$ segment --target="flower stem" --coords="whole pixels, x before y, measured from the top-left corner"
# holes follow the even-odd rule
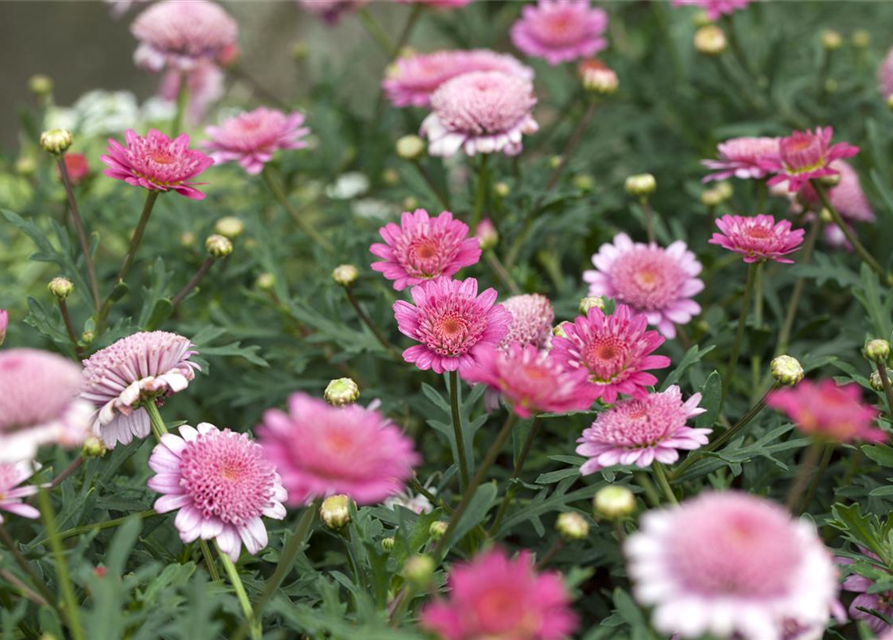
[[[163,435],[168,433],[168,431],[157,407],[154,400],[149,400],[143,404],[146,411],[149,416],[152,432],[158,442],[160,442]]]
[[[261,174],[270,191],[282,207],[311,239],[330,253],[334,253],[334,246],[306,221],[292,205],[289,201],[286,193],[283,187],[278,180],[274,178],[269,169],[265,167]]]
[[[151,509],[144,511],[134,513],[127,516],[98,523],[95,523],[74,528],[62,532],[58,535],[62,540],[74,537],[97,530],[103,530],[117,527],[123,524],[133,517],[144,519],[162,515]],[[47,540],[42,540],[37,544],[43,544]]]
[[[401,352],[392,344],[386,338],[361,306],[350,287],[345,287],[346,297],[362,322],[367,326],[379,342],[393,357],[399,361],[401,360]]]
[[[660,507],[660,500],[659,495],[656,490],[648,475],[640,471],[633,472],[633,474],[637,482],[643,490],[648,501],[652,507]]]
[[[537,571],[541,570],[548,565],[565,545],[564,541],[558,537],[549,549],[537,562],[535,567]]]
[[[754,277],[754,323],[757,330],[761,329],[763,314],[763,292],[762,287],[763,263],[758,261]],[[752,380],[753,394],[757,394],[759,389],[761,366],[761,358],[755,349],[751,356]]]
[[[517,295],[521,294],[521,290],[512,278],[500,260],[497,254],[492,250],[487,250],[484,255],[487,262],[496,274],[511,291],[513,295]]]
[[[432,191],[442,203],[446,210],[450,210],[451,207],[448,193],[443,192],[419,160],[413,160],[413,165]],[[471,232],[475,232],[473,228]]]
[[[73,327],[66,301],[61,298],[57,298],[60,311],[67,334],[74,347],[76,355],[80,358],[81,352],[80,354],[81,348],[78,342],[78,337]]]
[[[823,450],[823,445],[819,442],[813,442],[807,449],[801,461],[798,474],[788,493],[786,501],[786,507],[793,512],[809,482],[810,477],[818,462]]]
[[[188,87],[187,76],[185,72],[181,72],[179,76],[179,84],[177,97],[176,110],[171,125],[172,133],[172,137],[178,136],[183,130],[186,111],[188,103]]]
[[[830,463],[836,444],[834,443],[829,443],[825,445],[820,462],[808,490],[805,498],[797,511],[798,515],[807,511],[814,498],[821,480]]]
[[[94,263],[88,240],[79,211],[69,174],[64,159],[64,155],[58,155],[57,161],[64,188],[66,192],[74,224],[84,258],[94,304],[97,314],[101,307],[101,301]]]
[[[787,349],[803,290],[805,286],[806,278],[802,277],[797,280],[791,295],[783,326],[778,338],[775,350],[775,355],[781,355]],[[799,264],[806,265],[810,263],[822,223],[821,216],[817,213],[810,227]]]
[[[66,618],[71,635],[74,640],[85,640],[85,636],[80,622],[79,607],[75,597],[74,589],[69,577],[65,556],[54,513],[48,493],[41,487],[38,492],[38,502],[44,524],[47,530],[49,543],[54,557],[55,568],[62,600],[64,604],[64,617]]]
[[[879,362],[876,366],[879,376],[881,380],[887,403],[888,414],[893,418],[893,392],[887,372],[886,366],[886,362]]]
[[[652,215],[652,211],[648,197],[641,197],[640,202],[645,223],[647,237],[650,244],[656,243],[656,238],[653,226]]]
[[[387,56],[391,57],[394,53],[394,46],[388,34],[385,30],[371,14],[366,7],[362,7],[357,13],[357,15],[369,34]]]
[[[471,223],[471,231],[474,232],[481,219],[482,212],[487,198],[489,179],[488,164],[489,154],[482,154],[481,161],[479,166],[476,195]]]
[[[589,104],[578,122],[568,141],[562,154],[560,162],[551,175],[546,187],[546,192],[550,191],[556,186],[592,120],[594,115],[597,104],[595,100],[590,100]]]
[[[469,482],[469,475],[464,438],[459,407],[458,393],[459,387],[458,375],[456,371],[451,371],[449,374],[449,383],[452,423],[453,424],[459,471],[460,489],[465,490]]]
[[[76,458],[68,467],[55,477],[47,487],[49,489],[56,488],[78,469],[84,462],[85,458],[81,455]]]
[[[744,335],[750,303],[753,293],[755,277],[758,263],[754,263],[749,266],[742,303],[742,306],[736,331],[735,340],[727,369],[726,375],[723,379],[722,392],[723,401],[726,395],[737,364]]]
[[[216,260],[215,256],[208,256],[204,261],[198,270],[180,292],[177,293],[171,300],[172,307],[176,308],[185,298],[199,283],[212,267]]]
[[[227,554],[220,550],[215,540],[215,545],[220,559],[229,578],[241,607],[246,620],[250,626],[250,633],[253,640],[261,640],[262,632],[260,625],[256,620],[253,610],[235,564]]]
[[[10,552],[17,563],[46,602],[58,611],[56,604],[56,599],[44,581],[38,574],[18,548],[16,543],[6,529],[4,524],[0,523],[0,541]]]
[[[527,437],[520,453],[515,463],[510,481],[519,478],[536,436],[541,425],[541,419],[535,418],[528,433]],[[498,530],[501,523],[513,499],[516,489],[516,484],[510,484],[492,525],[489,530],[489,536],[493,537]]]
[[[664,465],[657,461],[652,462],[652,469],[655,477],[668,502],[674,505],[678,505],[678,501],[669,483]]]
[[[221,579],[215,563],[209,546],[206,540],[199,538],[199,545],[203,555],[209,573],[213,581],[217,582]]]

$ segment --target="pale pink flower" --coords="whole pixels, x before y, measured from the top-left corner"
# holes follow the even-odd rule
[[[830,144],[833,134],[833,127],[818,127],[813,131],[797,131],[779,140],[779,151],[777,155],[768,157],[761,162],[762,166],[767,172],[776,174],[766,183],[770,186],[786,181],[791,192],[798,191],[811,180],[826,176],[838,174],[838,170],[830,166],[835,160],[851,157],[857,154],[860,149],[847,143]]]
[[[881,95],[886,101],[893,93],[893,47],[887,52],[878,69],[878,87]]]
[[[701,311],[701,306],[691,298],[705,288],[703,282],[695,277],[702,271],[702,266],[683,241],[676,241],[665,249],[655,244],[634,243],[626,233],[618,233],[612,243],[604,243],[591,258],[596,269],[583,272],[583,280],[590,284],[589,295],[611,298],[630,306],[647,317],[649,324],[658,328],[666,338],[674,338],[676,334],[675,324],[685,324]]]
[[[40,512],[34,507],[24,503],[23,498],[36,494],[39,488],[35,485],[19,486],[33,475],[36,470],[41,466],[37,463],[26,459],[15,463],[0,464],[0,523],[4,522],[2,512],[6,511],[25,518],[35,519],[40,517]]]
[[[736,11],[746,8],[750,2],[757,0],[672,0],[673,6],[695,6],[703,9],[710,21],[716,21],[723,15],[730,15]]]
[[[4,343],[8,326],[8,313],[5,309],[0,309],[0,347]]]
[[[839,160],[831,163],[830,168],[839,173],[839,183],[832,187],[826,187],[828,197],[831,204],[845,220],[853,222],[863,222],[870,223],[875,221],[875,214],[862,188],[857,172],[846,162]],[[817,204],[819,200],[817,195],[809,183],[802,187],[797,196],[810,203]]]
[[[343,15],[353,12],[367,4],[368,0],[298,0],[298,4],[305,10],[320,17],[327,23],[331,25],[335,24],[340,20]]]
[[[429,139],[429,154],[436,156],[451,156],[463,148],[468,156],[498,152],[515,156],[522,151],[522,137],[536,132],[539,128],[531,112],[536,103],[532,84],[529,80],[497,71],[477,71],[460,75],[442,84],[431,96],[432,111],[422,123],[420,133]]]
[[[658,632],[668,634],[677,632],[681,638],[698,638],[707,635],[718,638],[741,640],[784,640],[806,629],[823,628],[837,607],[837,573],[830,554],[818,537],[813,524],[806,520],[795,520],[781,507],[767,500],[739,492],[728,491],[720,493],[708,492],[686,501],[679,507],[648,512],[642,517],[640,531],[629,537],[624,547],[628,562],[628,573],[634,584],[634,594],[641,604],[653,607],[652,623]]]
[[[265,458],[262,447],[244,434],[220,429],[208,423],[201,423],[195,428],[185,424],[178,429],[179,436],[168,432],[154,448],[147,464],[156,474],[147,482],[148,488],[163,494],[153,505],[157,514],[178,510],[174,523],[183,543],[214,539],[222,552],[227,554],[234,562],[238,560],[243,542],[248,552],[255,555],[268,544],[268,535],[261,516],[282,520],[287,513],[283,504],[287,495],[274,465]]]
[[[702,182],[708,182],[712,180],[724,180],[731,177],[742,179],[759,179],[767,175],[762,163],[779,153],[779,138],[767,137],[741,137],[727,140],[719,144],[717,148],[718,159],[701,160],[701,164],[715,172],[703,177]]]
[[[188,103],[187,108],[187,120],[194,125],[202,120],[210,107],[224,95],[224,73],[218,66],[209,62],[201,62],[193,69],[185,73]],[[164,100],[172,102],[177,101],[184,74],[174,69],[169,69],[163,76],[159,89],[159,96]]]
[[[304,148],[309,144],[303,138],[310,132],[309,128],[303,126],[306,117],[300,112],[285,113],[264,107],[259,107],[254,110],[225,119],[220,126],[208,126],[206,132],[210,139],[204,145],[210,152],[215,163],[219,164],[236,161],[244,168],[249,175],[258,175],[263,169],[265,164],[271,161],[275,151]]]
[[[793,260],[783,257],[799,249],[805,232],[803,229],[792,230],[790,221],[784,220],[777,223],[772,215],[758,215],[753,217],[726,215],[714,221],[722,233],[714,233],[708,243],[717,245],[742,255],[746,263],[764,262],[770,260],[781,263],[794,264]]]
[[[521,294],[509,298],[501,303],[512,317],[508,332],[499,345],[502,349],[513,343],[518,343],[524,346],[533,346],[540,350],[546,348],[551,338],[552,326],[555,315],[553,306],[547,297],[540,294]]]
[[[853,572],[844,581],[841,586],[841,590],[858,594],[851,603],[848,612],[853,619],[862,621],[875,633],[879,634],[891,627],[879,617],[861,609],[873,610],[887,617],[893,617],[893,592],[878,592],[874,588],[875,580]],[[874,572],[883,572],[888,571],[877,555],[860,546],[859,551],[865,556],[865,560]],[[837,556],[836,560],[839,565],[854,565],[853,559]]]
[[[477,348],[484,344],[498,345],[507,333],[512,316],[502,305],[496,304],[497,292],[490,287],[479,295],[477,279],[455,280],[440,278],[413,287],[410,292],[414,305],[400,299],[394,303],[393,308],[400,332],[422,344],[405,349],[403,356],[406,362],[415,363],[420,370],[430,369],[439,374],[449,371],[463,370],[475,362]]]
[[[344,493],[360,505],[377,503],[402,491],[406,480],[412,476],[412,467],[421,461],[411,440],[377,411],[356,405],[336,407],[302,393],[295,393],[288,398],[288,413],[273,409],[264,412],[263,423],[255,430],[268,458],[275,464],[289,495],[289,505],[303,505],[315,498]]]
[[[592,56],[608,46],[604,35],[608,25],[608,15],[602,8],[591,8],[589,0],[540,0],[536,5],[525,5],[521,11],[521,18],[512,25],[511,36],[513,44],[527,55],[542,58],[552,65]]]
[[[94,405],[94,429],[102,438],[108,448],[114,448],[118,442],[129,444],[134,437],[145,438],[150,432],[149,417],[142,404],[154,401],[158,406],[166,398],[185,389],[194,377],[194,371],[200,369],[199,365],[190,361],[190,357],[197,354],[195,347],[187,338],[163,331],[137,333],[119,340],[92,355],[84,364],[84,389],[80,396]]]
[[[372,269],[380,272],[389,280],[394,280],[393,288],[398,291],[441,276],[451,277],[463,267],[475,264],[479,261],[481,253],[480,245],[475,237],[468,237],[469,228],[465,223],[455,219],[451,212],[445,211],[433,219],[425,209],[417,209],[414,213],[402,212],[401,224],[389,223],[378,230],[386,244],[377,243],[370,245],[370,252],[383,260],[371,264]]]
[[[475,237],[478,241],[482,249],[492,249],[498,243],[499,237],[498,231],[490,218],[484,217],[478,224],[475,230]]]
[[[441,599],[427,605],[421,612],[421,625],[444,640],[482,640],[486,638],[512,640],[566,640],[578,627],[577,617],[572,610],[570,597],[559,574],[554,572],[537,573],[528,552],[521,552],[514,560],[507,557],[504,551],[494,548],[480,554],[469,562],[458,564],[451,569],[448,582],[449,599]]]

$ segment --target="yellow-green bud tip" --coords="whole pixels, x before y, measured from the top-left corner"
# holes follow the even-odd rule
[[[345,287],[351,286],[357,279],[359,275],[359,271],[354,265],[348,264],[342,264],[335,268],[332,273],[332,278],[336,284]]]
[[[391,537],[386,537],[381,540],[381,546],[384,551],[390,551],[394,548],[395,542],[395,538]]]
[[[56,297],[61,300],[66,299],[74,289],[74,285],[69,279],[62,277],[55,277],[48,284],[48,290]]]
[[[328,496],[321,504],[319,513],[320,519],[326,527],[332,530],[339,530],[346,526],[350,521],[350,498],[346,495],[339,495]]]
[[[40,139],[40,146],[47,152],[56,155],[61,154],[68,150],[73,143],[73,136],[71,132],[65,129],[52,129],[42,133]]]
[[[595,515],[610,519],[620,519],[632,515],[636,508],[636,500],[631,490],[625,487],[616,485],[610,485],[599,490],[596,494],[593,501]]]
[[[821,41],[822,45],[826,50],[831,51],[839,49],[843,43],[843,38],[837,31],[831,30],[824,30],[821,35]]]
[[[230,239],[234,239],[240,236],[244,231],[244,224],[242,220],[233,216],[229,216],[218,219],[213,230],[218,234],[226,237]]]
[[[31,92],[39,96],[46,95],[52,92],[53,88],[53,82],[51,78],[45,75],[37,74],[30,77],[28,81],[28,86]]]
[[[884,391],[884,385],[881,377],[879,371],[873,371],[869,379],[869,383],[872,389],[876,391]],[[888,369],[886,369],[887,379],[889,384],[893,385],[893,381],[890,376],[892,372]]]
[[[711,24],[700,27],[696,32],[694,38],[694,45],[696,50],[703,55],[713,56],[717,56],[723,53],[727,48],[728,44],[726,36],[723,30],[715,25]]]
[[[430,583],[435,567],[434,561],[430,556],[424,555],[416,555],[407,560],[403,568],[403,575],[406,580],[418,588],[424,588]]]
[[[507,197],[511,193],[511,189],[509,185],[505,182],[500,181],[493,185],[493,191],[498,197],[503,198]]]
[[[429,535],[432,540],[436,541],[440,540],[446,531],[448,527],[448,523],[443,521],[435,521],[430,525],[429,530]]]
[[[578,513],[574,512],[564,512],[559,515],[556,524],[556,529],[563,539],[570,541],[581,540],[587,538],[589,531],[589,525],[585,518]]]
[[[264,291],[268,291],[273,289],[275,285],[276,281],[275,277],[272,273],[266,272],[259,275],[256,281],[256,286],[260,289]]]
[[[589,310],[593,308],[598,308],[601,310],[605,310],[605,301],[603,297],[599,296],[588,296],[581,299],[579,303],[579,312],[584,315],[588,314]]]
[[[222,258],[231,255],[233,251],[233,245],[230,239],[220,234],[213,234],[206,239],[205,245],[206,249],[211,256],[217,258]]]
[[[563,321],[554,327],[552,331],[553,336],[564,338],[567,338],[568,336],[564,329],[564,325],[571,324],[567,321]]]
[[[82,454],[84,457],[91,458],[100,457],[104,455],[107,451],[103,441],[99,438],[95,436],[89,436],[84,442],[82,446]]]
[[[646,173],[642,174],[632,175],[626,178],[624,186],[626,193],[632,196],[642,198],[649,196],[656,190],[656,178],[651,174]]]
[[[780,355],[772,360],[770,366],[771,373],[774,379],[779,383],[783,385],[791,386],[795,385],[803,379],[804,375],[804,371],[802,366],[798,360],[788,355]]]
[[[407,135],[402,137],[397,141],[396,146],[397,155],[406,160],[418,160],[425,152],[425,143],[418,135]]]
[[[332,406],[343,406],[355,403],[359,396],[359,386],[350,378],[345,377],[330,381],[325,390],[324,395],[325,400]]]
[[[887,340],[879,339],[874,339],[867,342],[864,347],[863,352],[864,356],[869,360],[876,363],[884,363],[889,359],[891,351],[891,345]]]

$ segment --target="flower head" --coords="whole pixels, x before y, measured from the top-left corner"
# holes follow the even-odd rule
[[[303,127],[305,116],[297,111],[290,114],[264,107],[259,108],[225,119],[220,126],[210,126],[205,130],[211,139],[204,144],[210,151],[214,162],[219,164],[236,161],[251,175],[260,174],[266,163],[272,161],[274,151],[307,147],[307,142],[302,139],[309,133],[309,128]]]
[[[714,160],[702,160],[702,164],[715,172],[704,177],[702,181],[707,182],[713,180],[724,180],[731,177],[742,179],[756,179],[763,178],[767,173],[762,163],[778,154],[779,150],[779,139],[770,137],[740,137],[727,140],[719,144],[717,148],[718,159]]]
[[[542,350],[549,344],[555,313],[552,305],[548,298],[540,294],[521,294],[506,299],[502,304],[512,317],[508,332],[500,343],[500,348],[506,348],[513,343],[518,343],[524,346],[530,345]]]
[[[742,255],[746,263],[762,262],[772,260],[781,263],[793,264],[793,260],[783,257],[798,249],[803,242],[804,229],[791,230],[791,222],[784,220],[777,223],[772,215],[758,215],[753,217],[726,215],[714,221],[722,233],[715,233],[708,242]]]
[[[709,20],[714,21],[718,20],[723,15],[730,15],[738,10],[746,8],[748,4],[755,0],[672,0],[673,6],[684,6],[689,5],[696,6],[704,10]]]
[[[589,0],[539,0],[536,6],[527,5],[522,8],[521,18],[512,25],[511,32],[512,43],[519,49],[530,56],[542,58],[552,65],[592,56],[607,47],[607,42],[604,36],[608,23],[607,13],[603,9],[591,7]]]
[[[874,633],[879,634],[891,628],[884,620],[867,611],[876,611],[887,617],[893,617],[893,592],[878,592],[873,588],[876,581],[856,573],[852,573],[844,581],[841,586],[841,590],[859,594],[853,599],[848,611],[852,619],[864,622]],[[875,571],[885,572],[886,568],[878,556],[865,548],[859,548],[866,562]],[[836,562],[841,565],[851,565],[855,563],[851,558],[837,557]]]
[[[827,193],[830,203],[845,220],[851,222],[875,222],[875,216],[872,207],[863,190],[857,172],[846,162],[839,160],[831,163],[830,168],[839,173],[839,180],[838,184],[827,189]],[[819,203],[819,198],[810,184],[805,184],[796,196],[810,203]]]
[[[798,191],[812,179],[838,174],[838,170],[830,166],[835,160],[851,157],[857,154],[860,149],[847,143],[830,144],[833,134],[833,127],[818,127],[813,131],[797,131],[779,140],[779,151],[777,155],[768,157],[761,163],[764,169],[775,175],[766,183],[770,186],[787,181],[789,191],[794,192]]]
[[[35,519],[40,517],[40,512],[34,507],[24,503],[23,498],[36,494],[39,488],[35,485],[20,486],[23,482],[32,476],[35,470],[35,466],[39,468],[38,464],[28,460],[22,460],[14,463],[0,463],[0,524],[4,521],[2,514],[3,510],[25,518]]]

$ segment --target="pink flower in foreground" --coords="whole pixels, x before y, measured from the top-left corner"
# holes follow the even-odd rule
[[[539,0],[536,6],[527,5],[522,8],[521,18],[512,25],[511,36],[513,44],[527,55],[542,58],[552,65],[592,56],[607,47],[607,42],[604,36],[608,23],[607,13],[601,8],[591,8],[589,0]]]
[[[741,137],[727,140],[719,144],[717,148],[718,159],[714,160],[710,159],[701,161],[701,164],[715,172],[703,177],[702,182],[708,182],[714,180],[724,180],[731,177],[742,179],[756,179],[763,178],[767,172],[762,163],[778,154],[779,150],[779,139],[768,137]]]
[[[695,450],[708,443],[707,435],[713,430],[686,426],[688,419],[707,411],[698,407],[702,397],[698,392],[683,403],[680,387],[673,385],[663,392],[650,394],[643,398],[623,400],[599,415],[589,428],[583,431],[576,453],[590,459],[581,466],[581,475],[589,475],[604,468],[619,464],[646,468],[655,460],[667,464],[674,463],[679,457],[679,450]]]
[[[802,381],[793,387],[776,390],[770,394],[766,404],[785,413],[801,432],[809,436],[841,442],[851,442],[857,440],[871,442],[882,442],[888,439],[884,431],[871,425],[879,414],[876,408],[861,403],[861,392],[857,384],[839,386],[832,380],[826,379],[817,384],[807,380]]]
[[[765,159],[762,163],[764,170],[777,174],[766,183],[771,186],[787,180],[790,192],[798,191],[811,180],[830,175],[837,175],[838,171],[830,166],[835,160],[851,157],[857,154],[860,149],[847,143],[830,144],[833,134],[833,127],[817,127],[814,131],[796,131],[779,141],[779,154]]]
[[[527,552],[522,552],[513,560],[508,558],[501,549],[492,549],[479,555],[469,562],[454,565],[449,576],[449,599],[441,599],[426,606],[421,613],[421,625],[444,640],[482,640],[486,638],[512,640],[563,640],[570,637],[577,627],[577,618],[570,606],[571,600],[559,574],[554,572],[537,573]]]
[[[162,192],[172,190],[188,198],[198,200],[204,199],[205,194],[192,187],[202,183],[187,182],[212,165],[214,161],[200,151],[188,148],[190,137],[184,133],[173,140],[156,130],[151,129],[146,137],[139,136],[132,130],[126,130],[125,135],[127,146],[123,146],[113,138],[108,140],[107,155],[103,155],[99,158],[109,167],[103,172],[106,176],[124,181],[131,185]]]
[[[839,181],[837,185],[826,189],[828,197],[832,205],[844,219],[853,222],[875,222],[875,214],[862,188],[857,172],[847,163],[839,160],[831,163],[830,168],[839,172]],[[801,189],[797,196],[810,203],[818,203],[819,199],[811,185],[806,184]]]
[[[704,289],[704,283],[696,277],[703,268],[683,241],[676,241],[665,249],[655,244],[634,243],[626,233],[618,233],[612,243],[604,243],[591,258],[596,269],[583,272],[583,280],[590,284],[589,295],[611,298],[630,306],[647,317],[649,324],[658,328],[668,339],[676,336],[675,324],[686,324],[702,310],[692,297]]]
[[[699,638],[705,635],[740,640],[786,640],[790,631],[816,627],[823,629],[837,606],[837,573],[829,553],[818,537],[811,521],[793,519],[783,508],[767,500],[736,491],[704,493],[674,508],[647,512],[642,518],[640,531],[629,537],[624,548],[628,561],[628,573],[634,584],[634,594],[641,604],[654,607],[651,622],[659,632],[667,634],[677,632],[681,638]]]
[[[271,161],[275,151],[307,147],[307,143],[303,138],[310,132],[309,128],[302,126],[305,121],[305,116],[297,111],[289,114],[259,106],[255,110],[225,119],[220,126],[208,126],[206,132],[210,138],[204,145],[210,151],[214,162],[219,164],[236,161],[251,175],[258,175],[263,169],[265,164]]]
[[[331,25],[336,24],[343,15],[354,11],[362,7],[367,4],[368,0],[297,0],[302,9],[319,16],[327,23]]]
[[[880,94],[884,99],[888,99],[893,93],[893,47],[887,52],[878,69],[878,86]]]
[[[769,260],[781,263],[794,264],[793,260],[783,257],[798,249],[803,242],[804,229],[792,230],[790,221],[784,219],[776,224],[773,216],[759,215],[753,217],[726,215],[714,221],[722,233],[715,233],[708,242],[742,255],[746,263],[763,262]]]
[[[94,428],[109,448],[114,448],[118,442],[129,444],[134,437],[145,438],[150,430],[149,416],[142,404],[149,402],[161,403],[165,398],[185,389],[194,377],[194,371],[201,368],[189,358],[198,353],[187,338],[163,331],[137,333],[124,338],[97,352],[84,362],[84,390],[80,396],[94,404]]]
[[[405,349],[403,356],[406,362],[415,363],[420,370],[433,369],[437,374],[465,369],[475,361],[477,348],[485,344],[497,345],[506,336],[512,315],[501,305],[496,304],[497,292],[491,287],[478,295],[477,279],[471,278],[462,281],[440,278],[411,288],[411,296],[415,305],[401,300],[394,303],[393,308],[400,332],[422,344]]]
[[[273,409],[264,412],[263,423],[255,430],[267,456],[275,465],[289,494],[288,503],[295,506],[306,504],[310,500],[335,494],[345,494],[360,505],[374,504],[402,491],[406,480],[412,476],[412,467],[420,462],[412,441],[378,412],[356,405],[336,407],[302,393],[295,393],[288,398],[288,413]]]
[[[203,423],[196,428],[186,425],[179,427],[179,435],[165,434],[154,448],[147,464],[157,474],[148,480],[148,488],[163,494],[153,505],[157,514],[178,510],[175,521],[182,543],[190,543],[199,538],[206,540],[215,539],[220,549],[235,562],[239,559],[242,543],[253,556],[268,544],[268,535],[261,516],[282,520],[287,513],[282,503],[288,497],[274,466],[265,458],[262,448],[245,434],[232,432],[228,429],[221,431],[214,425]]]
[[[854,572],[846,578],[841,586],[841,590],[859,594],[853,600],[848,610],[849,614],[853,619],[862,621],[875,633],[879,634],[884,631],[891,628],[882,618],[861,609],[873,610],[887,617],[893,617],[893,592],[878,592],[874,589],[875,581]],[[865,560],[873,571],[883,572],[887,571],[883,563],[877,555],[861,547],[860,552],[865,556]],[[841,565],[852,565],[855,561],[844,557],[837,557],[836,562]]]
[[[0,523],[4,522],[2,511],[6,511],[25,518],[35,519],[40,517],[40,512],[34,507],[24,503],[23,498],[33,495],[38,491],[37,485],[18,486],[33,475],[37,464],[29,460],[23,460],[18,462],[6,464],[0,464]]]
[[[496,71],[480,71],[462,74],[442,84],[431,97],[432,112],[422,123],[420,133],[429,139],[429,154],[436,156],[451,156],[462,148],[469,157],[481,153],[501,152],[507,155],[516,155],[522,151],[522,137],[536,132],[539,128],[531,113],[536,102],[532,83],[526,79]]]
[[[219,100],[224,94],[224,72],[215,64],[208,62],[202,62],[193,69],[185,73],[188,100],[187,113],[188,122],[194,125],[202,120],[212,104]],[[163,77],[159,89],[159,97],[166,101],[173,102],[177,100],[184,74],[176,69],[169,69]]]
[[[553,307],[548,298],[540,294],[521,294],[509,298],[502,302],[503,307],[511,314],[512,318],[508,332],[500,343],[500,348],[505,348],[514,343],[518,343],[524,346],[533,346],[539,349],[545,348],[549,342],[555,315]]]
[[[90,173],[89,166],[87,158],[84,154],[68,152],[63,157],[67,172],[72,185],[77,185],[84,181]],[[61,173],[57,166],[57,172]]]
[[[596,397],[608,404],[615,403],[619,394],[626,394],[636,398],[645,398],[648,393],[646,387],[657,383],[657,378],[645,371],[669,367],[670,360],[667,356],[651,355],[665,340],[655,331],[646,331],[647,320],[644,315],[634,314],[630,307],[619,303],[614,313],[608,316],[598,307],[591,308],[586,316],[577,317],[573,323],[565,323],[563,327],[567,337],[553,337],[551,354],[567,368],[584,368],[587,372]]]
[[[371,264],[373,270],[381,272],[385,278],[394,281],[394,289],[399,291],[422,282],[442,276],[451,277],[463,267],[475,264],[479,261],[481,253],[480,245],[475,237],[468,238],[469,228],[464,222],[454,219],[452,212],[444,211],[435,218],[431,218],[425,209],[417,209],[414,213],[404,212],[401,216],[401,224],[389,223],[378,230],[386,244],[376,243],[371,245],[370,252],[383,260]]]
[[[0,309],[0,347],[4,343],[8,326],[8,313],[6,310]]]
[[[736,11],[747,7],[749,3],[757,0],[672,0],[673,6],[696,6],[704,10],[707,16],[710,21],[716,21],[723,15],[730,15]]]

